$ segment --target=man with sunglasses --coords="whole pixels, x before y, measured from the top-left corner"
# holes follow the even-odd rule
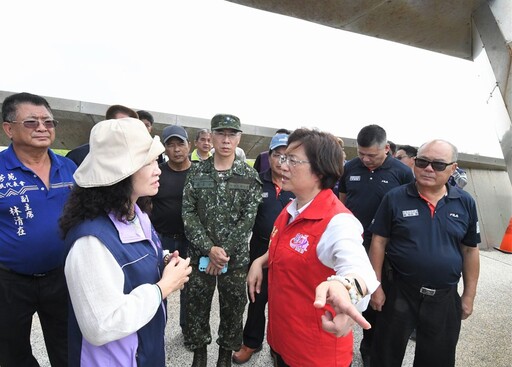
[[[410,168],[412,170],[414,170],[414,158],[416,157],[417,153],[417,148],[414,147],[409,145],[403,145],[399,146],[394,157]]]
[[[364,229],[363,240],[363,245],[368,254],[372,235],[368,228],[383,197],[388,191],[399,186],[414,181],[413,172],[389,153],[390,148],[386,132],[381,126],[373,124],[362,128],[357,137],[357,157],[347,162],[344,167],[344,172],[339,182],[339,195],[340,199],[362,224]],[[373,337],[374,328],[363,330],[363,338],[360,345],[360,351],[365,367],[370,367],[370,354]],[[375,311],[368,307],[362,314],[373,326],[375,320]]]
[[[383,275],[382,268],[385,253],[392,268],[393,278],[387,289],[378,288],[372,296],[370,304],[378,313],[371,358],[373,367],[388,366],[401,366],[409,335],[416,328],[416,344],[414,365],[429,366],[454,366],[456,346],[461,328],[461,321],[471,315],[479,276],[479,251],[477,245],[480,241],[480,235],[475,201],[470,195],[462,190],[447,184],[450,177],[457,168],[457,148],[445,140],[434,140],[424,144],[419,148],[414,167],[416,182],[392,190],[383,198],[370,229],[373,235],[370,251],[370,259],[379,281]],[[463,291],[460,297],[457,288],[462,273]]]
[[[47,101],[42,97],[27,93],[18,93],[5,98],[2,108],[3,130],[11,141],[10,146],[0,154],[0,365],[4,367],[25,367],[40,366],[31,351],[30,337],[33,314],[37,312],[42,328],[51,365],[61,367],[67,366],[67,327],[68,295],[63,269],[65,253],[63,240],[58,227],[58,221],[74,182],[73,177],[76,166],[71,160],[55,154],[49,149],[54,140],[57,122]]]

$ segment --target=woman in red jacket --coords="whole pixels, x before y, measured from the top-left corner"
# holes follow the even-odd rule
[[[343,151],[335,136],[328,133],[302,128],[294,131],[289,137],[286,155],[280,156],[283,179],[283,189],[294,193],[297,197],[281,213],[275,221],[268,252],[253,262],[248,275],[249,292],[251,299],[259,292],[263,268],[268,266],[268,322],[267,339],[273,353],[275,366],[307,367],[348,366],[352,363],[353,345],[353,336],[350,328],[354,323],[352,316],[360,323],[368,327],[363,318],[356,317],[355,307],[360,312],[366,308],[371,294],[379,284],[362,245],[363,226],[338,199],[331,190],[343,172]],[[335,313],[331,307],[315,308],[314,303],[316,286],[327,280],[342,284],[342,303],[347,304],[348,314],[338,315],[335,320],[337,324],[344,324],[347,331],[346,335],[339,337],[324,330],[332,320]]]

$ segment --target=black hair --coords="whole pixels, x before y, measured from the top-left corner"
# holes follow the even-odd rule
[[[379,146],[380,148],[384,148],[387,143],[387,139],[386,132],[383,128],[377,125],[374,124],[363,127],[357,135],[357,144],[361,147],[367,148],[371,147],[375,145]]]
[[[131,195],[133,192],[132,179],[131,176],[111,186],[84,188],[77,185],[74,186],[64,207],[62,215],[59,220],[59,224],[62,236],[65,237],[68,231],[74,226],[83,221],[93,219],[101,215],[105,215],[112,212],[119,221],[126,221],[130,212],[131,204]],[[150,208],[150,200],[142,200],[146,198],[140,198],[137,202],[142,211],[149,212]]]
[[[287,135],[291,134],[291,131],[287,129],[283,128],[276,130],[275,134],[287,134]]]
[[[142,120],[144,119],[150,122],[151,125],[155,124],[154,123],[154,118],[150,112],[144,110],[140,110],[135,113],[137,113],[140,120]]]
[[[18,107],[18,105],[26,103],[31,104],[37,106],[44,106],[53,116],[53,113],[49,104],[46,99],[40,96],[32,94],[25,92],[9,95],[4,101],[2,107],[2,121],[9,122],[15,121]]]
[[[417,148],[414,147],[409,145],[401,145],[397,147],[397,151],[399,150],[403,150],[406,154],[407,156],[411,158],[416,156],[418,151]]]
[[[388,140],[388,143],[390,147],[390,151],[389,151],[391,155],[394,155],[396,153],[397,149],[397,145],[393,142],[390,140]]]

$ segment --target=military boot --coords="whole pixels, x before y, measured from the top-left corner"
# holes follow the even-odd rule
[[[232,350],[228,350],[221,347],[219,347],[219,354],[217,363],[217,367],[231,367]]]
[[[194,350],[194,355],[192,365],[191,367],[206,367],[207,365],[207,348],[208,347],[204,346]]]

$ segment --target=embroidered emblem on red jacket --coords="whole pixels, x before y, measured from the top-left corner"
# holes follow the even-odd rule
[[[306,252],[309,245],[308,239],[308,235],[297,233],[294,238],[290,241],[290,247],[296,251],[302,254],[302,253]]]

